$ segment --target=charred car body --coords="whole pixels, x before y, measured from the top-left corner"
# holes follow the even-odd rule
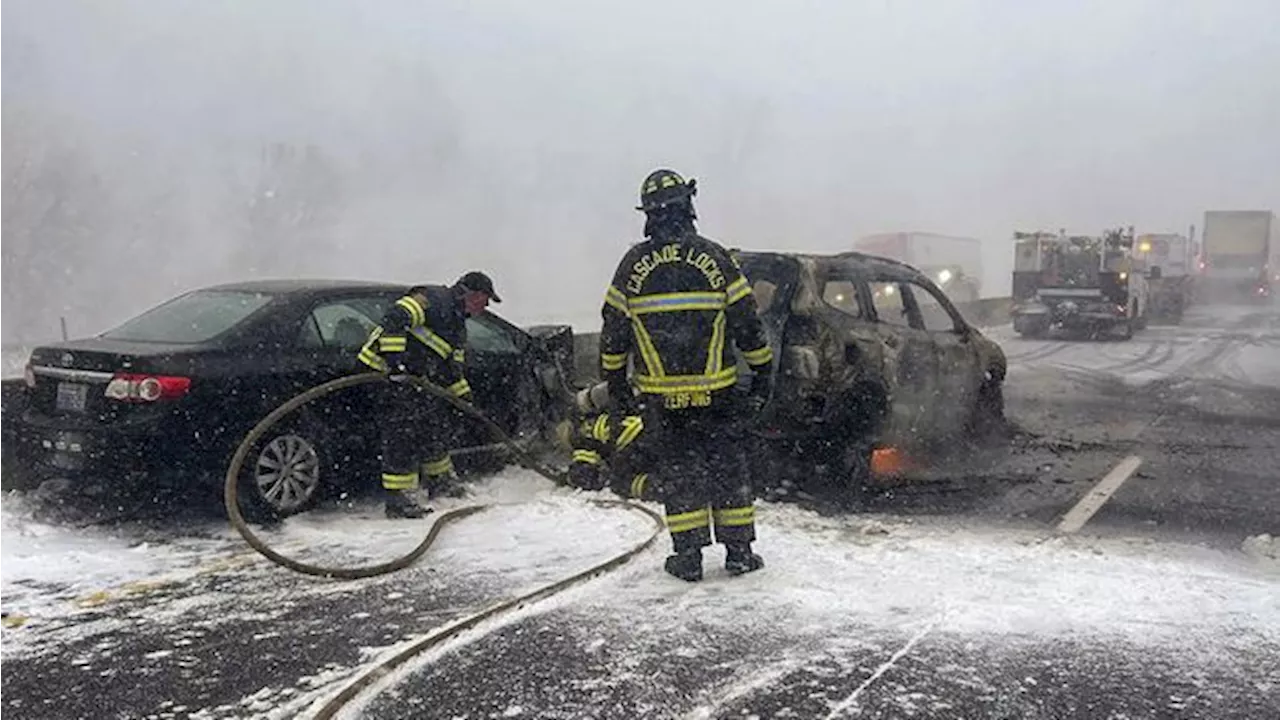
[[[774,351],[775,392],[764,414],[761,446],[765,461],[756,465],[767,475],[789,467],[825,466],[839,482],[861,487],[867,479],[871,454],[878,445],[911,448],[934,446],[1003,421],[1002,385],[1007,363],[1001,348],[968,323],[931,279],[907,264],[860,253],[813,255],[739,251],[735,254],[752,286]],[[764,486],[777,478],[762,477]]]
[[[13,400],[24,407],[10,450],[34,459],[34,472],[43,477],[145,475],[146,481],[220,479],[233,452],[251,427],[287,399],[328,380],[364,371],[355,356],[384,311],[408,289],[403,285],[338,281],[284,280],[222,285],[183,294],[99,336],[41,346],[33,350],[26,372],[24,397]],[[251,452],[242,484],[252,504],[283,515],[304,509],[328,488],[375,486],[378,441],[369,386],[343,391],[304,408],[268,433]],[[467,371],[477,406],[514,437],[537,437],[571,402],[567,373],[573,362],[573,337],[569,326],[541,326],[524,330],[490,313],[468,319]],[[476,423],[462,422],[453,445],[479,458],[493,441]]]
[[[1014,330],[1025,337],[1041,337],[1054,330],[1093,335],[1112,334],[1126,340],[1147,324],[1147,285],[1144,273],[1134,258],[1134,236],[1131,227],[1128,231],[1110,230],[1102,236],[1069,236],[1062,232],[1055,234],[1045,232],[1015,233],[1015,254],[1012,315]]]

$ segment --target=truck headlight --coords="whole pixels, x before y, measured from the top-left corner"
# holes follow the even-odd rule
[[[948,269],[944,269],[939,272],[937,277],[940,284],[944,284],[950,281],[953,276],[952,272]]]

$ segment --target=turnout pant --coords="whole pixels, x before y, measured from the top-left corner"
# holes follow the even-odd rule
[[[736,416],[731,410],[711,407],[659,412],[655,422],[661,429],[661,440],[655,438],[652,444],[650,482],[657,482],[662,489],[667,523],[675,552],[698,549],[711,544],[713,527],[716,542],[728,545],[745,544],[755,540],[754,513],[754,496],[749,476],[744,439],[735,422]]]
[[[382,487],[388,490],[413,490],[418,488],[422,477],[430,487],[433,479],[452,474],[454,468],[449,452],[454,424],[454,409],[444,401],[409,384],[389,383],[378,387],[378,413],[381,441]]]

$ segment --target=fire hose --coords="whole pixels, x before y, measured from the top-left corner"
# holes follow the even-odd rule
[[[303,574],[326,578],[358,579],[387,574],[410,566],[426,553],[445,526],[491,507],[486,504],[464,506],[439,514],[425,537],[405,555],[382,563],[349,568],[329,568],[300,561],[275,551],[252,530],[239,508],[238,483],[244,464],[251,450],[261,437],[285,417],[307,404],[340,390],[390,380],[383,373],[371,372],[333,379],[303,392],[279,406],[254,426],[240,443],[228,467],[224,487],[224,502],[231,524],[254,550],[276,564]],[[477,421],[523,465],[558,485],[566,485],[566,477],[543,466],[502,428],[473,405],[458,398],[444,388],[423,378],[409,376],[406,381],[419,389],[446,402]],[[656,528],[648,540],[624,554],[607,561],[605,566],[624,561],[645,548],[655,540],[664,528],[663,518],[648,508],[625,501],[593,500],[593,505],[618,507],[645,514],[655,522]],[[591,568],[579,576],[593,575],[599,568]]]

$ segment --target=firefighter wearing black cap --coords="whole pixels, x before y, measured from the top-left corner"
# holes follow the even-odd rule
[[[642,183],[639,209],[646,214],[645,240],[632,247],[622,258],[604,298],[600,356],[602,375],[619,407],[630,404],[633,392],[627,378],[628,362],[633,366],[632,381],[644,400],[646,432],[653,432],[650,475],[661,485],[674,552],[665,562],[665,571],[686,581],[702,579],[702,548],[711,543],[713,526],[716,540],[726,546],[726,571],[736,575],[760,569],[764,561],[750,549],[755,537],[753,495],[740,428],[762,407],[771,390],[772,354],[756,312],[751,286],[725,248],[695,232],[695,182],[666,169],[653,172]],[[739,376],[730,343],[734,344],[755,374],[746,403],[733,392]]]
[[[571,486],[587,490],[600,490],[607,486],[616,494],[628,499],[661,500],[658,485],[646,471],[649,464],[646,458],[648,450],[644,441],[644,420],[642,416],[618,411],[608,397],[606,383],[578,392],[576,405],[582,416],[568,428],[572,457],[567,479]]]
[[[457,418],[455,407],[405,381],[415,375],[447,389],[456,397],[470,403],[471,389],[464,374],[465,318],[483,313],[489,302],[501,302],[488,275],[473,271],[462,276],[452,287],[428,285],[414,287],[391,306],[359,352],[359,360],[375,370],[389,374],[393,382],[381,388],[378,396],[382,457],[381,483],[385,494],[385,512],[388,518],[420,518],[430,511],[418,504],[411,493],[419,488],[421,474],[430,496],[460,495],[463,490],[457,479],[447,445]]]

